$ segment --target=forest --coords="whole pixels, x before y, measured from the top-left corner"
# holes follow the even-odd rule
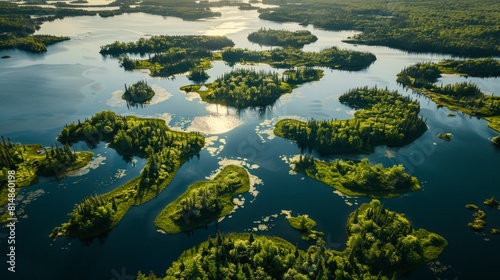
[[[308,241],[313,240],[317,240],[323,236],[324,234],[323,232],[319,232],[313,229],[314,228],[316,227],[317,223],[307,215],[299,215],[295,217],[287,217],[288,222],[292,228],[296,229],[300,231],[302,235],[302,240]]]
[[[331,162],[326,162],[318,160],[314,160],[311,156],[304,156],[300,155],[299,159],[294,162],[294,170],[314,179],[324,183],[332,187],[349,196],[362,196],[374,198],[390,198],[399,196],[407,192],[420,190],[421,188],[417,178],[406,173],[403,165],[396,165],[386,168],[381,164],[371,165],[368,159],[364,158],[358,162],[350,160],[343,160],[337,159]]]
[[[166,232],[173,234],[188,231],[205,226],[218,219],[227,215],[233,211],[235,205],[233,201],[234,196],[247,192],[250,187],[250,182],[248,173],[244,168],[234,165],[230,165],[224,167],[212,180],[197,182],[189,186],[187,190],[174,201],[161,210],[155,221],[155,225]]]
[[[302,48],[304,45],[316,42],[318,38],[310,32],[306,30],[300,30],[292,32],[293,31],[261,28],[258,31],[250,33],[247,37],[249,41],[262,45],[273,46],[289,46],[297,48]]]
[[[322,70],[317,70],[310,68],[299,68],[295,70],[289,70],[284,76],[280,77],[278,73],[273,72],[257,71],[253,69],[237,69],[224,74],[212,83],[203,85],[190,85],[181,87],[181,90],[188,92],[194,91],[199,93],[204,102],[226,105],[238,108],[245,108],[251,106],[264,106],[271,105],[283,94],[292,92],[293,88],[300,84],[311,81],[318,80],[323,76]],[[202,90],[203,86],[207,90]]]
[[[216,236],[184,252],[166,271],[166,277],[157,277],[151,271],[148,276],[138,271],[137,280],[156,279],[284,279],[290,280],[323,279],[392,279],[438,257],[447,245],[447,241],[439,235],[422,229],[415,230],[411,222],[402,215],[385,209],[377,199],[363,205],[349,215],[346,228],[347,238],[346,249],[341,252],[326,248],[324,240],[320,239],[304,251],[280,238],[250,234],[223,234],[218,232]]]
[[[71,212],[69,221],[54,229],[50,236],[54,238],[59,236],[74,237],[84,239],[97,236],[109,230],[117,224],[126,213],[131,206],[145,203],[160,193],[172,180],[178,168],[192,157],[198,154],[204,144],[204,136],[198,133],[175,132],[168,129],[164,121],[159,119],[143,119],[132,116],[121,116],[109,111],[103,111],[82,122],[74,123],[65,126],[58,137],[59,141],[67,144],[81,141],[85,141],[89,147],[96,147],[100,141],[106,142],[122,156],[129,160],[134,156],[147,158],[147,162],[140,175],[109,193],[87,198]],[[100,217],[105,213],[109,215],[108,206],[112,206],[113,214],[106,218],[108,222],[104,223]],[[94,213],[98,218],[93,217]],[[96,220],[96,224],[91,223]]]
[[[139,81],[134,84],[128,87],[125,83],[125,90],[121,98],[125,100],[129,103],[128,104],[133,106],[137,104],[143,104],[151,100],[152,98],[155,94],[154,90],[147,84],[147,81]]]
[[[495,70],[488,76],[498,76],[500,68],[500,63],[487,59],[482,60],[464,61],[451,61],[449,60],[437,63],[420,63],[404,68],[401,72],[397,74],[397,81],[402,84],[418,91],[431,99],[439,106],[445,106],[452,110],[460,111],[469,115],[483,118],[490,122],[488,126],[496,131],[500,132],[500,96],[487,95],[482,92],[477,85],[470,82],[458,82],[454,84],[439,85],[435,84],[442,73],[460,73],[472,76],[484,77],[485,75],[481,70],[483,67]]]
[[[381,45],[413,52],[449,53],[454,55],[475,57],[496,56],[500,55],[500,14],[496,8],[499,3],[495,0],[487,0],[479,2],[472,0],[442,0],[431,4],[427,1],[389,1],[383,0],[361,1],[327,0],[294,0],[293,3],[285,0],[266,0],[262,2],[280,6],[279,7],[259,10],[261,19],[279,22],[297,22],[305,26],[309,24],[329,30],[356,30],[362,32],[352,38],[348,38],[345,42],[356,44]]]
[[[402,146],[412,142],[423,134],[427,129],[425,122],[418,116],[420,109],[419,103],[403,96],[396,91],[390,91],[383,89],[363,87],[352,89],[339,97],[340,102],[356,109],[362,109],[356,111],[353,119],[343,120],[310,120],[305,122],[289,119],[280,120],[275,126],[274,133],[280,137],[296,141],[301,148],[313,148],[324,154],[341,154],[372,153],[375,146],[381,145],[396,146]]]

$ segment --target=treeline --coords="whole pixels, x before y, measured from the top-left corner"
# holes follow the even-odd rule
[[[324,235],[324,233],[323,232],[319,232],[313,229],[317,224],[314,220],[308,217],[308,215],[299,215],[295,217],[287,217],[287,220],[291,227],[300,231],[302,235],[302,240],[308,241],[313,240],[319,240],[317,239]]]
[[[266,63],[277,68],[287,68],[299,66],[322,66],[336,69],[353,70],[360,70],[367,67],[377,59],[374,54],[347,50],[341,50],[335,47],[328,48],[318,52],[305,52],[299,49],[289,47],[282,49],[275,49],[267,51],[254,51],[246,49],[236,48],[225,48],[222,52],[222,59],[227,62],[233,63],[240,62],[257,62]]]
[[[262,28],[257,31],[250,33],[247,37],[249,41],[260,44],[264,45],[275,46],[289,46],[298,48],[302,48],[305,44],[309,44],[317,41],[318,38],[310,32],[306,30],[300,30],[292,32],[287,30],[279,30]]]
[[[397,275],[404,273],[438,257],[447,245],[447,241],[437,234],[429,232],[423,229],[415,230],[410,222],[402,215],[383,208],[378,200],[374,200],[370,203],[363,205],[349,216],[347,227],[348,240],[344,251],[340,252],[327,249],[324,241],[320,239],[316,244],[303,251],[281,238],[246,234],[223,234],[218,232],[215,238],[210,238],[205,242],[184,252],[167,270],[165,278],[158,278],[152,272],[147,276],[139,271],[137,280],[154,279],[292,279],[296,280],[319,279],[396,279]]]
[[[155,220],[155,224],[164,231],[170,233],[177,233],[205,226],[217,219],[228,214],[233,210],[235,205],[233,201],[234,196],[248,191],[250,187],[250,183],[248,173],[244,168],[233,165],[225,166],[213,180],[207,181],[197,182],[189,186],[187,190],[173,202],[168,205],[163,209]]]
[[[438,62],[438,66],[443,73],[451,73],[466,74],[467,76],[478,77],[500,77],[500,61],[492,58],[484,58],[482,59],[453,60],[445,60]]]
[[[371,165],[368,159],[365,158],[358,162],[340,160],[338,159],[332,162],[326,162],[315,160],[310,156],[301,156],[298,161],[294,161],[295,166],[294,170],[326,184],[350,196],[365,196],[375,198],[386,198],[395,197],[407,192],[421,189],[417,179],[405,172],[405,168],[401,165],[396,165],[386,168],[381,164]]]
[[[278,122],[274,130],[275,134],[281,137],[296,141],[301,148],[311,147],[322,153],[334,154],[371,153],[376,145],[402,146],[412,142],[428,129],[425,123],[418,115],[421,108],[417,102],[401,95],[396,91],[391,91],[381,89],[364,87],[352,89],[338,98],[342,103],[356,109],[361,109],[354,114],[354,118],[347,120],[312,120],[305,122],[289,119],[285,119]]]
[[[128,88],[126,84],[125,85],[125,90],[122,96],[122,98],[132,105],[138,104],[142,104],[146,102],[150,101],[155,94],[154,90],[147,84],[147,81],[143,81],[141,80],[130,86]]]
[[[401,1],[391,4],[384,0],[346,2],[341,0],[302,0],[299,5],[290,4],[280,1],[266,1],[280,6],[276,8],[261,9],[259,18],[279,22],[297,22],[303,25],[313,24],[314,26],[332,30],[357,30],[363,33],[344,41],[356,44],[381,45],[414,52],[450,53],[455,55],[480,57],[489,56],[498,56],[500,52],[500,38],[499,34],[500,22],[500,16],[497,10],[492,8],[499,3],[495,0],[487,0],[479,3],[473,0],[443,0],[431,5],[425,1]]]
[[[320,80],[323,76],[323,71],[309,67],[299,67],[301,68],[297,68],[294,70],[287,70],[283,72],[284,80],[289,84],[293,85],[297,85],[308,82]]]
[[[141,38],[136,42],[129,42],[127,43],[118,41],[101,47],[100,53],[104,55],[118,55],[128,53],[139,53],[143,54],[148,53],[159,53],[167,51],[172,48],[189,49],[217,50],[225,47],[234,46],[233,42],[225,36],[186,35],[176,35],[174,36],[164,35],[152,36],[149,38]]]

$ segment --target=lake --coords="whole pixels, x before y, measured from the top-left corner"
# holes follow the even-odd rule
[[[273,124],[285,117],[308,119],[351,118],[354,110],[339,103],[338,97],[352,87],[375,86],[397,90],[420,101],[422,114],[429,127],[428,131],[413,143],[401,148],[378,147],[374,153],[366,156],[332,157],[360,159],[367,156],[371,162],[385,165],[402,164],[422,183],[423,190],[392,199],[381,200],[388,209],[406,214],[416,228],[424,228],[447,238],[449,245],[437,260],[400,278],[419,279],[487,279],[495,276],[500,256],[500,238],[489,233],[491,227],[500,228],[500,210],[484,207],[482,202],[493,195],[500,196],[500,181],[497,176],[500,150],[491,145],[490,138],[498,134],[487,127],[486,121],[454,112],[457,117],[448,117],[450,110],[437,107],[432,101],[396,84],[396,74],[405,67],[420,62],[441,60],[451,56],[431,54],[412,54],[385,47],[347,45],[341,42],[356,31],[332,32],[291,23],[275,23],[258,19],[256,11],[243,11],[230,7],[213,9],[222,13],[222,17],[195,21],[136,13],[106,18],[85,16],[65,19],[43,24],[38,33],[70,36],[71,40],[52,45],[45,54],[31,54],[16,50],[0,50],[0,56],[9,55],[13,58],[0,60],[0,134],[8,136],[15,142],[53,144],[57,135],[65,124],[85,119],[102,110],[111,110],[117,113],[165,119],[172,129],[203,132],[210,140],[210,145],[201,151],[200,158],[194,158],[181,167],[170,185],[154,199],[143,205],[131,209],[117,227],[105,237],[85,243],[66,239],[50,240],[48,236],[53,228],[67,221],[69,211],[86,196],[108,192],[138,175],[146,160],[138,158],[127,163],[113,150],[102,144],[93,150],[96,156],[91,168],[61,180],[42,178],[38,184],[22,189],[19,194],[18,216],[22,217],[16,227],[16,274],[7,274],[6,269],[0,270],[0,279],[131,279],[124,276],[152,270],[159,276],[185,250],[215,235],[218,228],[223,232],[256,231],[260,234],[280,236],[304,249],[311,244],[301,240],[300,234],[289,226],[282,211],[291,210],[293,215],[307,214],[318,223],[317,230],[325,232],[328,248],[343,250],[346,241],[345,226],[349,213],[371,199],[342,197],[334,189],[314,180],[291,174],[287,159],[299,153],[300,149],[292,142],[272,135]],[[319,37],[318,41],[303,48],[308,51],[317,51],[331,46],[375,53],[377,60],[365,70],[354,72],[325,69],[325,75],[321,80],[300,86],[265,110],[247,109],[239,111],[223,106],[204,103],[195,95],[182,93],[178,87],[191,83],[184,74],[171,78],[151,78],[146,71],[127,72],[119,67],[118,59],[100,56],[100,46],[117,41],[133,41],[149,35],[226,35],[240,47],[255,49],[270,49],[249,42],[245,36],[261,27],[292,30],[306,29]],[[163,207],[177,198],[191,183],[206,179],[223,166],[233,163],[245,166],[252,176],[257,191],[243,195],[245,203],[216,226],[212,224],[191,234],[164,235],[158,232],[153,222]],[[129,85],[143,78],[160,93],[149,107],[128,109],[120,97],[125,84]],[[478,204],[486,213],[487,230],[478,234],[468,228],[467,223],[473,220],[472,213],[463,206],[468,203]],[[500,79],[473,79],[485,92],[500,94]],[[214,62],[208,73],[211,81],[232,68],[222,62]],[[436,134],[447,132],[454,134],[451,143],[439,139]],[[448,83],[466,79],[458,77],[444,77],[439,82]],[[75,150],[88,150],[84,143],[73,145]],[[270,70],[269,66],[234,66]],[[0,261],[5,264],[7,254],[2,254]],[[8,232],[6,228],[1,228],[0,235]]]

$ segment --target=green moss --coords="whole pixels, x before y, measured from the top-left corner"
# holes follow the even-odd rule
[[[228,214],[233,210],[235,205],[233,201],[234,196],[248,191],[250,187],[249,177],[247,171],[243,168],[238,166],[230,165],[225,167],[213,180],[198,182],[190,185],[186,191],[173,202],[166,206],[160,213],[155,221],[155,225],[168,233],[177,233],[194,229],[205,226],[217,219]]]
[[[287,219],[291,227],[300,231],[302,235],[302,239],[306,241],[315,240],[319,238],[324,235],[324,233],[313,230],[313,228],[317,226],[316,222],[307,215],[299,215],[296,217],[287,217]]]

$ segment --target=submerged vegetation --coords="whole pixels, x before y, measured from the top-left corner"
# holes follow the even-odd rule
[[[443,85],[436,85],[437,79],[441,77],[441,73],[460,73],[469,75],[482,77],[489,76],[498,76],[500,73],[500,63],[487,59],[481,60],[453,61],[448,60],[438,63],[421,63],[413,65],[402,70],[398,75],[397,81],[418,91],[431,99],[440,106],[446,106],[452,110],[461,111],[469,115],[483,118],[490,122],[488,126],[496,131],[500,131],[500,97],[498,96],[484,94],[475,84],[469,82],[465,82]],[[482,71],[483,67],[489,69],[489,75]]]
[[[401,146],[406,145],[422,135],[428,129],[425,123],[418,115],[420,107],[417,102],[401,95],[396,91],[391,91],[375,88],[364,87],[350,90],[338,98],[342,103],[356,109],[363,109],[355,112],[354,118],[347,120],[326,120],[322,121],[312,120],[305,122],[289,119],[280,120],[275,126],[274,133],[278,136],[296,141],[300,147],[310,147],[326,154],[371,153],[376,145]]]
[[[307,216],[309,215],[299,215],[296,217],[287,217],[288,222],[292,228],[296,229],[300,231],[302,235],[302,239],[306,241],[315,240],[319,240],[317,239],[324,235],[323,233],[312,229],[317,225],[315,221],[312,219]]]
[[[258,31],[250,33],[247,37],[249,41],[263,45],[274,46],[288,46],[300,48],[304,46],[305,44],[309,44],[317,41],[318,38],[310,32],[306,30],[300,30],[292,32],[292,31],[261,28]]]
[[[248,191],[250,187],[250,183],[248,173],[244,168],[230,164],[220,171],[214,179],[195,183],[189,186],[188,189],[173,202],[166,206],[160,213],[155,221],[156,226],[168,233],[177,233],[191,230],[208,225],[210,223],[228,214],[233,210],[235,205],[233,201],[234,196]]]
[[[168,129],[164,121],[159,119],[143,119],[132,116],[120,116],[110,111],[104,111],[97,114],[90,119],[66,126],[58,137],[59,142],[68,143],[84,141],[93,148],[101,141],[106,142],[122,156],[129,159],[133,156],[147,158],[147,162],[140,175],[109,193],[87,198],[70,213],[70,220],[53,230],[51,237],[63,236],[83,239],[97,236],[111,229],[121,220],[131,206],[138,205],[150,200],[162,191],[172,180],[177,170],[181,165],[199,152],[204,145],[204,137],[198,133],[175,132]],[[109,206],[114,211],[109,211]]]
[[[212,83],[203,85],[190,85],[181,87],[181,90],[188,92],[194,91],[199,93],[203,101],[210,103],[222,104],[239,108],[243,108],[251,106],[264,106],[273,104],[280,96],[286,93],[290,93],[296,85],[315,80],[319,80],[323,75],[323,71],[310,68],[303,68],[292,71],[292,70],[285,72],[286,77],[280,77],[278,73],[273,72],[257,71],[250,69],[237,69],[223,75]]]
[[[294,170],[328,185],[349,196],[364,196],[374,198],[389,198],[398,196],[407,192],[420,190],[421,188],[416,177],[411,176],[405,172],[405,168],[401,165],[396,165],[385,169],[382,164],[371,165],[368,159],[364,158],[359,162],[339,160],[339,159],[332,162],[326,162],[315,160],[311,157],[301,155],[298,161],[292,161],[295,165]]]
[[[125,83],[125,91],[122,96],[122,99],[127,100],[128,104],[132,105],[143,104],[150,101],[153,97],[155,94],[154,90],[148,85],[146,81],[138,81],[138,82],[128,87]]]
[[[152,272],[147,276],[139,271],[137,280],[154,279],[223,279],[229,276],[233,279],[372,279],[392,279],[398,274],[402,274],[438,257],[447,245],[447,241],[437,234],[422,229],[414,230],[412,223],[402,215],[385,209],[377,199],[363,205],[349,216],[346,229],[348,238],[345,251],[340,252],[325,248],[325,242],[321,239],[304,252],[281,238],[247,234],[223,234],[218,232],[216,237],[185,251],[166,271],[165,278],[156,277]]]

